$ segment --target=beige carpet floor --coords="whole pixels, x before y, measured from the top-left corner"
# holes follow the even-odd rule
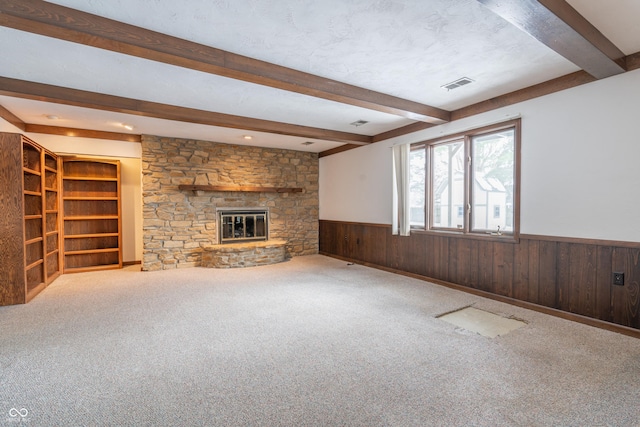
[[[104,272],[63,275],[28,305],[0,307],[0,425],[59,426],[588,426],[640,426],[640,340],[463,293],[429,283],[321,256],[297,257],[283,264],[245,269],[221,270],[199,268],[141,273],[138,266]],[[527,323],[523,326],[492,339],[445,322],[437,316],[468,306]]]

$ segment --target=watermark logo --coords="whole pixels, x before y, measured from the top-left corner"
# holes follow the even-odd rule
[[[9,412],[10,417],[14,418],[18,417],[23,418],[27,417],[29,411],[25,408],[18,409],[14,408],[11,408]]]
[[[27,409],[25,408],[21,408],[19,409],[14,407],[9,410],[9,415],[10,417],[12,422],[16,422],[20,424],[24,423],[23,422],[27,423],[29,422],[27,418],[27,417],[29,413]]]

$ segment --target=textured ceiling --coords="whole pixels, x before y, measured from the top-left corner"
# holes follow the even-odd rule
[[[180,2],[173,0],[58,0],[54,3],[257,59],[447,110],[453,110],[577,71],[578,67],[492,12],[475,0],[325,0],[321,2],[308,0],[188,0]],[[1,76],[209,111],[373,136],[414,122],[403,117],[267,87],[11,29],[0,26]],[[248,143],[241,138],[246,131],[183,123],[20,99],[2,96],[0,104],[27,123],[42,124],[120,132],[122,122],[136,126],[132,132],[205,139],[233,143]],[[627,54],[640,51],[640,31],[635,23],[640,16],[640,2],[633,0],[602,2],[598,0],[570,0],[571,4]],[[303,146],[304,138],[253,132],[252,144],[320,152],[342,144],[318,140],[315,145]],[[440,86],[464,76],[475,82],[454,91],[445,91]],[[59,116],[63,122],[52,123],[45,117],[52,114]],[[356,128],[349,124],[358,120],[367,120],[368,124]]]

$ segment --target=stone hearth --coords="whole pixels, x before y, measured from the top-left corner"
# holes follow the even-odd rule
[[[248,242],[212,245],[203,247],[201,267],[214,268],[237,268],[259,266],[273,264],[285,261],[286,257],[286,240],[267,240],[269,241]]]

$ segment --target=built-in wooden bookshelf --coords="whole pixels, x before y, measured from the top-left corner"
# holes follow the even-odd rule
[[[29,301],[62,273],[118,268],[122,267],[120,180],[120,162],[107,160],[59,157],[21,134],[13,133],[0,133],[0,148],[3,154],[0,158],[0,265],[0,305],[22,304]]]
[[[120,172],[120,162],[75,158],[61,158],[63,218],[63,238],[62,253],[64,273],[109,269],[122,267]]]
[[[0,149],[4,155],[0,159],[0,186],[2,190],[0,201],[0,305],[6,305],[26,303],[56,278],[60,274],[58,254],[58,236],[59,230],[57,194],[58,185],[57,168],[57,157],[23,135],[12,133],[0,133]]]
[[[60,274],[60,220],[59,187],[58,158],[54,155],[46,152],[44,154],[44,166],[43,170],[44,176],[44,190],[43,195],[45,221],[44,222],[45,232],[43,237],[45,240],[44,244],[45,258],[45,276],[48,282],[52,280]]]

